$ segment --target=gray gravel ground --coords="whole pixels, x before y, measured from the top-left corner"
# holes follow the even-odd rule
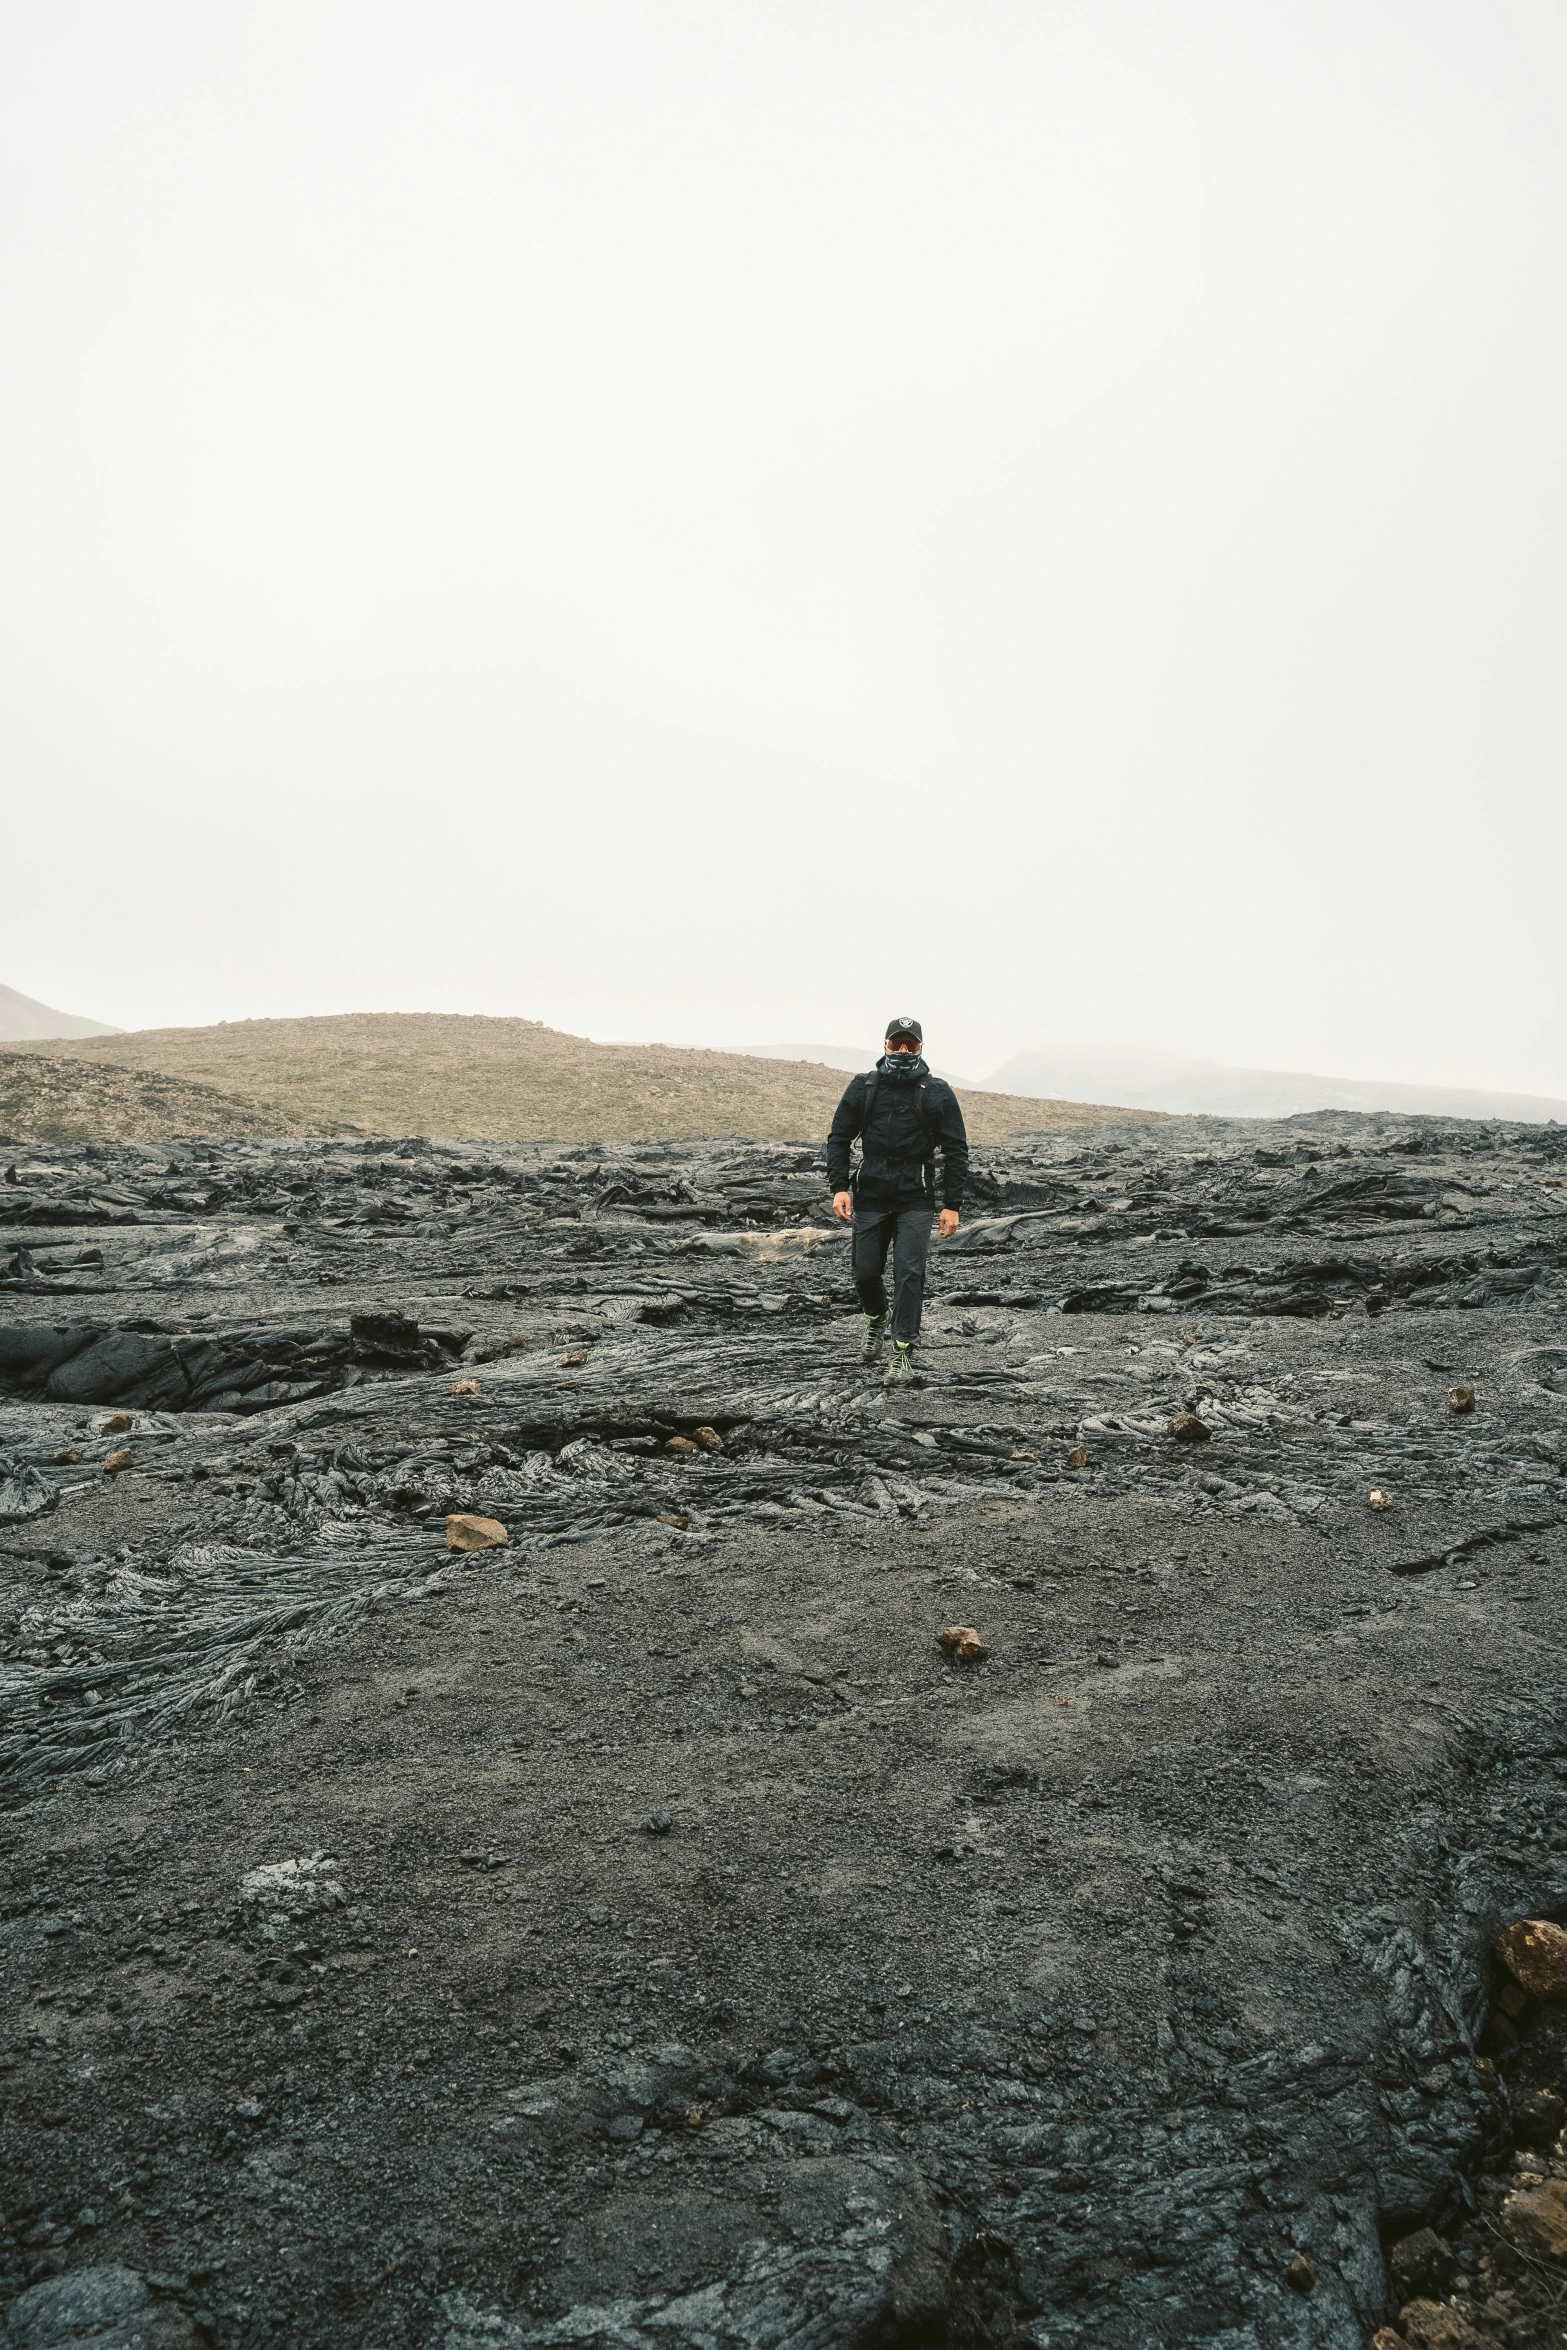
[[[1324,1115],[1278,1126],[1199,1121],[1058,1133],[980,1154],[973,1212],[934,1261],[920,1389],[889,1396],[857,1360],[859,1326],[816,1152],[727,1143],[603,1149],[297,1143],[21,1151],[0,1189],[0,1787],[9,1791],[3,1897],[4,2286],[16,2342],[354,2346],[599,2345],[700,2350],[1032,2343],[1039,2350],[1356,2350],[1392,2311],[1385,2243],[1463,2208],[1467,2176],[1507,2146],[1506,2083],[1477,2056],[1497,1927],[1567,1906],[1562,1569],[1567,1553],[1567,1131]],[[451,1511],[503,1521],[506,1548],[449,1557]],[[956,1622],[982,1634],[984,1662],[950,1665],[935,1635]]]

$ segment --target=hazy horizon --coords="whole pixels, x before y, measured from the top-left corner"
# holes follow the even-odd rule
[[[739,1048],[759,1036],[868,1036],[909,1007],[942,1066],[989,1072],[1020,1051],[1167,1052],[1252,1067],[1567,1096],[1561,932],[1564,302],[1566,19],[1545,4],[1218,5],[789,4],[277,5],[267,10],[66,0],[0,20],[0,413],[7,536],[0,691],[8,875],[0,979],[45,1003],[128,1028],[372,1007],[514,1013],[579,1033]]]

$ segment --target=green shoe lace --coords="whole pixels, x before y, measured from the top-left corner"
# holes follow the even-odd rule
[[[912,1361],[911,1342],[894,1341],[891,1358],[884,1376],[883,1384],[889,1386],[912,1383],[914,1376]]]

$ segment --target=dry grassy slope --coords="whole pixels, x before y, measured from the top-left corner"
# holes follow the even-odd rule
[[[211,1087],[135,1068],[85,1064],[63,1054],[25,1049],[0,1052],[0,1144],[154,1141],[194,1135],[217,1137],[284,1131],[276,1111],[237,1099]]]
[[[235,1022],[206,1028],[155,1030],[29,1047],[41,1056],[105,1069],[150,1071],[267,1108],[277,1124],[312,1130],[573,1142],[673,1139],[726,1135],[763,1139],[815,1140],[823,1135],[846,1078],[817,1064],[671,1047],[602,1045],[523,1020],[455,1015],[374,1014]],[[971,1137],[982,1142],[1057,1124],[1115,1122],[1150,1116],[1023,1097],[970,1093],[962,1097]]]

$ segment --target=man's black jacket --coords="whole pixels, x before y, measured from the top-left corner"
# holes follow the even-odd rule
[[[833,1118],[827,1149],[828,1183],[832,1193],[852,1188],[858,1207],[880,1208],[921,1203],[960,1209],[970,1155],[961,1109],[950,1085],[926,1072],[911,1078],[901,1073],[874,1072],[853,1077]],[[862,1142],[863,1159],[851,1182],[851,1142],[858,1136]],[[942,1159],[941,1201],[936,1200],[934,1162],[938,1148]],[[867,1120],[866,1095],[873,1078],[876,1089]]]

